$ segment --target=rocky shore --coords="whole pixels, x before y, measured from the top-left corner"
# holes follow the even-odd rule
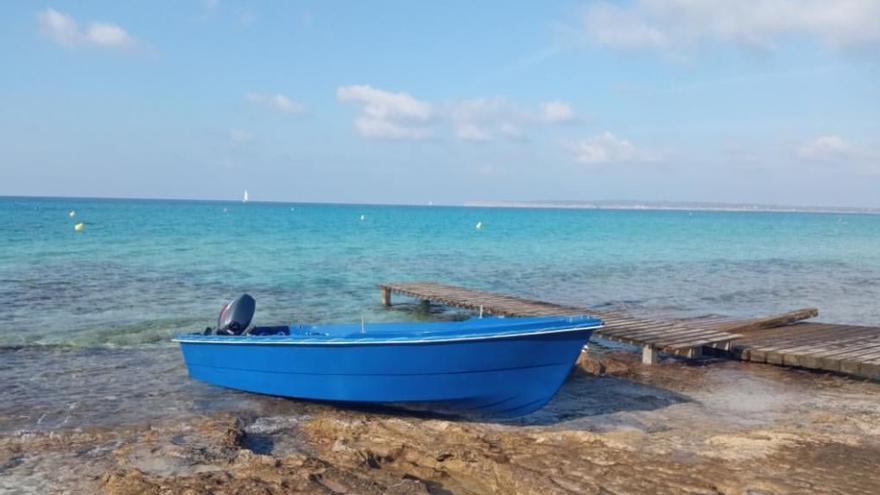
[[[441,419],[383,410],[349,410],[323,404],[297,403],[298,415],[219,412],[140,424],[4,434],[0,439],[0,493],[227,494],[332,493],[339,494],[459,494],[499,493],[550,494],[616,493],[783,494],[812,493],[880,494],[880,384],[809,372],[722,360],[706,360],[695,365],[673,360],[650,367],[642,366],[634,353],[595,350],[585,354],[558,396],[544,410],[519,420],[493,423]]]

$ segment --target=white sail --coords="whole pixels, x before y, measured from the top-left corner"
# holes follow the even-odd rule
[[[242,203],[243,202],[247,202],[249,199],[249,197],[247,189],[245,189],[243,195]]]

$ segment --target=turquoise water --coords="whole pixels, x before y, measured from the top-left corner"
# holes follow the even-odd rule
[[[638,313],[725,314],[751,316],[814,305],[819,307],[824,321],[880,325],[880,216],[832,214],[473,208],[119,200],[0,198],[0,346],[55,344],[78,346],[137,346],[167,342],[169,335],[210,326],[224,301],[245,290],[256,297],[258,323],[350,321],[408,319],[417,315],[382,309],[375,284],[386,281],[434,280],[596,308],[619,307]],[[73,224],[85,221],[84,232],[74,232]]]
[[[861,215],[477,208],[0,198],[0,387],[0,433],[140,422],[207,414],[219,410],[243,414],[275,414],[295,418],[303,414],[305,404],[219,389],[188,379],[177,349],[168,340],[172,334],[211,326],[223,302],[247,290],[257,298],[258,323],[401,320],[447,316],[422,312],[418,303],[383,309],[375,283],[399,280],[434,280],[595,308],[623,308],[635,313],[722,314],[751,316],[817,305],[826,321],[880,325],[880,216]],[[73,231],[77,221],[85,222],[83,233]]]

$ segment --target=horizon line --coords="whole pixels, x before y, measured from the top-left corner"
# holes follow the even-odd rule
[[[432,207],[487,208],[512,209],[552,209],[569,210],[573,209],[639,211],[701,211],[734,212],[821,213],[852,214],[880,214],[880,207],[856,206],[820,206],[748,203],[653,200],[534,200],[516,201],[500,200],[496,201],[474,200],[459,203],[367,202],[325,201],[252,200],[246,203],[309,205],[373,206]],[[224,203],[245,203],[241,200],[225,199],[151,197],[79,196],[26,195],[0,195],[0,199],[97,200],[120,201],[148,201]]]

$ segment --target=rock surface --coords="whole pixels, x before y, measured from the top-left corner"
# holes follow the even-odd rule
[[[302,417],[241,415],[222,413],[143,424],[0,436],[0,492],[5,493],[226,494],[334,493],[339,494],[471,494],[492,493],[555,494],[656,493],[733,494],[880,493],[880,384],[775,367],[718,360],[690,364],[673,360],[645,368],[631,352],[607,352],[585,355],[555,400],[541,411],[518,420],[502,422],[454,421],[385,410],[354,410],[304,403]]]

